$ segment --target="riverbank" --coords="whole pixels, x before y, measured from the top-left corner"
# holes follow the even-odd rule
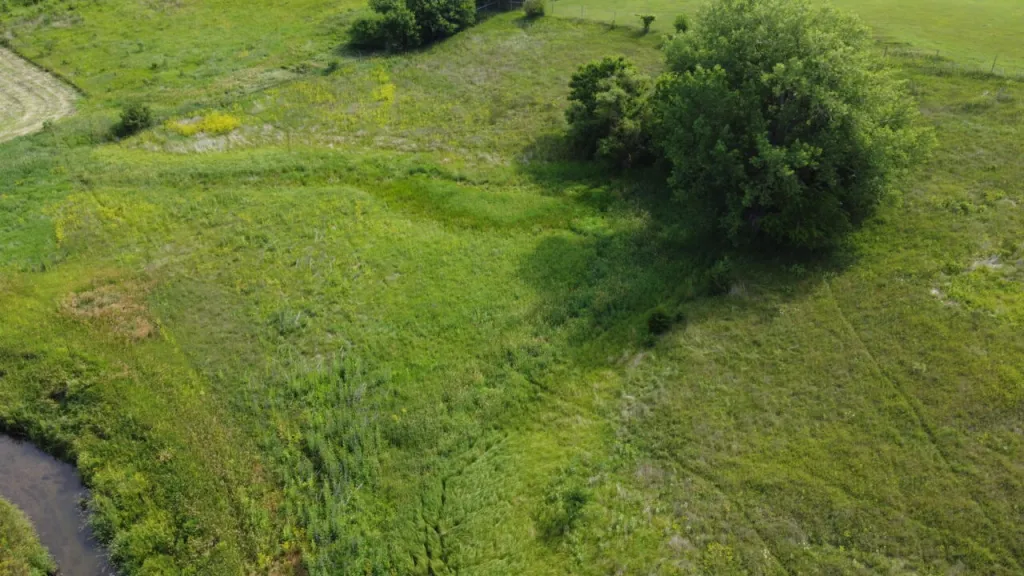
[[[102,576],[114,573],[106,562],[104,553],[92,536],[81,511],[80,502],[87,493],[73,467],[48,455],[29,444],[0,435],[0,576],[39,576],[56,573],[59,566],[61,576]]]
[[[23,513],[12,504],[0,497],[0,576],[41,576],[55,573],[56,565],[40,542],[30,523]]]

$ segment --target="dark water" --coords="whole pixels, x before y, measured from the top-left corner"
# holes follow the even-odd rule
[[[103,551],[94,540],[86,526],[79,502],[86,492],[74,467],[57,460],[28,444],[0,435],[0,495],[24,511],[35,527],[42,541],[58,564],[61,576],[101,576],[114,574],[106,560]]]

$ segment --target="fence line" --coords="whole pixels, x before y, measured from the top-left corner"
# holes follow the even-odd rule
[[[959,74],[981,74],[997,76],[1024,81],[1024,55],[993,54],[990,58],[983,60],[976,57],[949,50],[937,49],[929,50],[911,47],[903,43],[878,41],[878,47],[887,58],[889,56],[934,63],[939,69]],[[675,18],[680,15],[693,16],[687,12],[628,11],[592,9],[577,0],[548,0],[549,15],[568,19],[597,22],[613,27],[641,29],[639,14],[651,14],[657,17],[651,28],[651,34],[662,34],[672,32]]]

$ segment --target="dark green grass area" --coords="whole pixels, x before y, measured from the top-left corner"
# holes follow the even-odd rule
[[[0,576],[47,576],[56,572],[56,566],[39,540],[29,521],[21,511],[5,500],[0,499]]]
[[[224,57],[223,79],[261,65],[230,60],[225,18],[192,19],[203,7],[185,3],[133,31],[102,32],[114,21],[108,6],[81,5],[78,25],[19,29],[24,51],[53,38],[46,62],[86,85],[90,100],[77,118],[0,147],[0,423],[75,462],[92,490],[93,521],[117,562],[131,574],[717,574],[1020,573],[1022,565],[1024,357],[1022,353],[1022,87],[994,77],[949,75],[946,67],[900,62],[940,143],[936,155],[846,248],[827,263],[737,260],[723,295],[711,296],[713,254],[670,233],[671,209],[648,182],[568,161],[560,139],[567,78],[577,66],[600,55],[625,52],[655,70],[660,58],[653,38],[550,18],[528,26],[515,15],[498,16],[450,41],[401,58],[325,53],[334,16],[301,17],[314,3],[264,8],[286,23],[266,62],[313,60],[339,59],[336,72],[295,71],[279,86],[215,98],[207,76],[182,76],[144,88],[107,82],[99,71],[121,56],[107,39],[138,34],[145,44],[188,52],[176,31],[218,21],[205,49]],[[151,98],[172,119],[214,107],[238,117],[242,127],[221,136],[183,136],[164,125],[120,143],[99,142],[118,103],[133,93]],[[648,314],[658,306],[673,325],[662,337],[648,334]],[[96,45],[76,53],[70,41],[94,28]],[[246,12],[230,3],[224,15]]]

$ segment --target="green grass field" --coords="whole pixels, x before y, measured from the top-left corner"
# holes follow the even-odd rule
[[[994,68],[1005,75],[1024,76],[1024,45],[1021,41],[1021,32],[1024,28],[1024,4],[1014,0],[830,0],[835,7],[857,15],[872,28],[881,41],[906,45],[923,53],[933,53],[964,66],[987,71]],[[702,0],[556,0],[553,4],[553,15],[570,18],[579,18],[634,27],[639,27],[638,13],[649,13],[658,16],[651,29],[658,32],[671,32],[675,16],[679,14],[695,15]]]
[[[54,563],[39,541],[30,523],[23,513],[4,499],[0,498],[0,576],[47,576],[55,572]]]
[[[659,204],[648,183],[566,160],[560,140],[568,78],[579,65],[607,54],[626,54],[651,71],[662,65],[656,36],[553,17],[527,24],[515,14],[496,16],[444,43],[404,56],[366,56],[338,48],[359,6],[310,0],[219,2],[110,1],[17,7],[2,18],[15,49],[84,88],[79,113],[34,136],[0,144],[0,424],[75,462],[92,491],[92,523],[128,574],[494,574],[1017,574],[1024,570],[1024,341],[1023,86],[1000,76],[952,74],[941,62],[895,59],[941,143],[934,157],[841,254],[827,262],[737,262],[738,279],[727,296],[704,296],[707,254],[667,237]],[[105,138],[120,105],[135,99],[153,104],[161,125],[120,143]],[[958,20],[920,42],[986,53],[999,36],[961,32]],[[653,344],[646,336],[646,314],[660,304],[686,319]],[[222,134],[189,134],[182,126],[232,117]],[[919,41],[894,8],[885,35]],[[989,2],[1001,25],[1011,26],[1021,12]]]

